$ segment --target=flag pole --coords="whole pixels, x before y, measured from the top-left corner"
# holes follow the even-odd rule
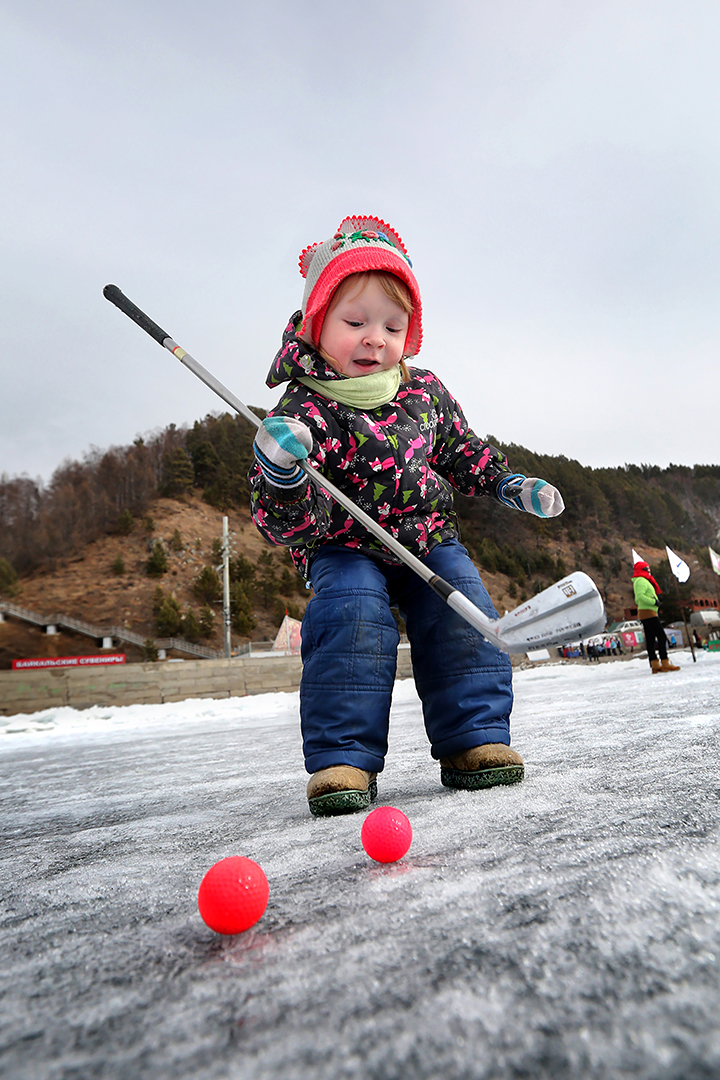
[[[222,559],[223,581],[223,624],[224,658],[231,658],[232,654],[231,631],[231,618],[229,563],[229,544],[228,517],[223,515],[222,524]]]
[[[679,556],[674,553],[666,544],[665,547],[672,574],[675,581],[676,595],[690,646],[694,664],[696,661],[694,643],[689,631],[685,615],[685,610],[680,595],[679,590],[678,581],[686,582],[690,576],[690,569],[687,563]]]
[[[677,598],[687,637],[689,642],[694,663],[697,662],[696,659],[694,644],[692,637],[689,630],[685,615],[685,610],[680,597],[678,580],[673,573],[673,576]]]

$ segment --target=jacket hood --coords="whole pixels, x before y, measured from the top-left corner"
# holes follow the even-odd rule
[[[659,597],[662,593],[662,589],[650,572],[650,569],[648,564],[644,562],[640,563],[636,563],[634,567],[633,578],[642,578],[650,582]]]
[[[324,381],[344,380],[344,376],[334,370],[313,347],[298,337],[297,330],[302,324],[302,311],[296,311],[290,320],[283,334],[282,345],[275,357],[266,380],[267,386],[273,388],[293,379],[309,375]]]

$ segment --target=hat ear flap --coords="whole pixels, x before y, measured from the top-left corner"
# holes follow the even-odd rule
[[[306,278],[313,258],[320,244],[316,243],[309,246],[302,251],[299,258],[299,267],[301,275]]]
[[[302,319],[301,325],[296,330],[297,337],[301,340],[309,344],[313,345],[312,332],[312,316],[307,316]]]

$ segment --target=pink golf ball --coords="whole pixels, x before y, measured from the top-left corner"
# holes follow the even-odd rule
[[[403,812],[393,807],[383,806],[375,809],[366,817],[361,830],[361,840],[364,850],[373,860],[383,863],[395,862],[403,857],[409,849],[412,841],[412,828],[409,820]]]
[[[259,865],[249,858],[236,856],[226,858],[213,865],[203,877],[198,894],[198,905],[201,917],[208,927],[220,934],[233,935],[247,930],[259,920],[265,912],[269,895],[269,886],[265,873]]]

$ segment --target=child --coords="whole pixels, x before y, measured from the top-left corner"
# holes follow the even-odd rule
[[[488,495],[514,508],[547,518],[565,509],[559,491],[541,480],[512,473],[503,454],[472,433],[457,402],[433,373],[404,363],[419,352],[422,338],[421,297],[405,248],[397,232],[375,217],[346,218],[332,238],[302,251],[299,268],[306,281],[302,307],[290,320],[266,383],[272,387],[285,384],[283,398],[257,431],[251,482],[254,523],[272,543],[288,546],[295,565],[315,590],[303,618],[300,708],[310,812],[319,816],[366,808],[377,793],[376,776],[384,767],[399,634],[391,608],[397,607],[407,626],[414,674],[433,757],[440,761],[442,784],[452,788],[474,789],[520,781],[525,773],[521,756],[510,748],[511,674],[510,659],[485,640],[327,494],[309,482],[297,461],[306,457],[406,547],[492,618],[497,614],[473,563],[459,541],[451,488],[468,495]]]

